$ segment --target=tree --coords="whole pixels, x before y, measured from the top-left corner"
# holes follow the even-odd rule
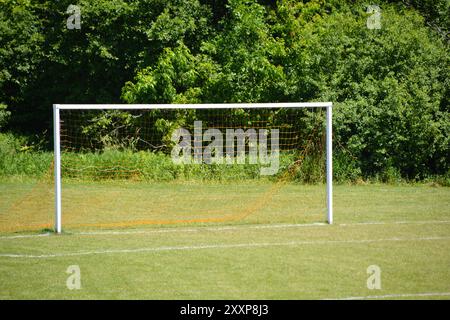
[[[28,86],[36,79],[35,74],[39,64],[44,57],[42,53],[42,46],[44,41],[44,37],[42,33],[43,25],[36,13],[36,7],[32,4],[30,0],[20,0],[16,1],[0,0],[0,44],[0,91],[1,121],[4,126],[7,115],[6,106],[9,106],[11,110],[18,110],[13,107],[24,102],[24,95]]]

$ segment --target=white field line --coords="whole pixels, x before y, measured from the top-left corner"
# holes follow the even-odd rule
[[[103,231],[83,232],[73,233],[79,235],[110,235],[133,234],[160,233],[183,232],[190,232],[213,231],[230,231],[246,229],[268,229],[285,228],[304,227],[327,226],[327,223],[313,223],[309,224],[278,224],[256,225],[247,225],[216,227],[179,228],[174,228],[176,227],[162,229],[150,230],[141,230],[119,231]]]
[[[117,235],[140,234],[170,233],[195,232],[210,231],[214,232],[227,231],[236,231],[250,229],[266,229],[289,228],[323,227],[330,225],[326,223],[310,223],[308,224],[272,224],[250,225],[223,226],[211,227],[195,227],[197,228],[179,227],[163,228],[147,230],[109,231],[76,232],[70,234],[84,236],[85,235],[89,236],[94,235]],[[446,224],[450,223],[450,220],[431,220],[427,221],[409,221],[373,222],[362,222],[350,223],[334,224],[331,226],[343,227],[369,225],[390,225],[413,224]],[[0,237],[0,240],[5,239],[28,238],[48,236],[52,234],[47,233],[43,234],[18,235],[14,236],[4,236]]]
[[[42,237],[46,237],[52,235],[49,233],[45,233],[41,234],[35,234],[23,235],[5,236],[1,236],[0,239],[14,239],[29,238]]]
[[[217,231],[230,231],[252,229],[266,229],[289,228],[321,227],[328,226],[330,225],[326,223],[312,223],[308,224],[273,224],[251,225],[244,225],[220,227],[208,227],[186,228],[170,228],[151,230],[140,230],[118,231],[101,231],[83,232],[73,233],[76,235],[116,235],[131,234],[164,233],[177,232],[175,233],[186,232]],[[335,224],[332,226],[342,227],[368,225],[382,225],[413,224],[445,224],[450,223],[450,220],[443,220],[437,221],[405,221],[383,222],[366,222],[342,224]]]
[[[450,220],[430,220],[426,221],[401,221],[381,222],[375,222],[377,221],[372,222],[368,222],[348,223],[344,223],[338,225],[340,226],[348,226],[369,225],[389,225],[410,224],[445,224],[450,223]]]
[[[329,240],[307,241],[275,242],[253,243],[223,244],[188,246],[175,246],[149,247],[130,249],[121,249],[105,250],[87,251],[47,254],[24,254],[6,253],[0,254],[0,257],[9,258],[20,258],[41,259],[65,257],[82,256],[105,254],[147,253],[151,252],[178,251],[200,250],[209,249],[222,249],[245,248],[266,247],[289,246],[314,245],[339,244],[358,244],[384,242],[417,241],[433,241],[450,240],[450,237],[420,237],[416,238],[397,238],[375,239],[347,240]]]
[[[265,229],[282,228],[305,227],[324,226],[329,225],[326,223],[313,223],[309,224],[286,224],[248,225],[228,226],[220,227],[222,226],[212,227],[195,227],[197,228],[180,227],[162,228],[147,230],[102,231],[82,232],[74,232],[69,234],[76,235],[117,235],[140,234],[169,233],[195,232],[210,231],[229,231],[251,229]],[[47,236],[51,233],[46,233],[44,234],[16,235],[17,236],[4,236],[0,237],[0,240],[5,239],[28,238]]]
[[[424,297],[432,297],[434,296],[439,297],[450,296],[450,292],[443,292],[441,293],[422,293],[402,294],[398,294],[376,295],[369,296],[351,297],[338,298],[330,299],[323,299],[326,300],[355,300],[376,299],[386,299],[393,298]]]

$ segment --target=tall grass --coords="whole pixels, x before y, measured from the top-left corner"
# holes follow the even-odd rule
[[[53,158],[53,153],[31,149],[27,147],[25,138],[16,137],[11,134],[5,133],[0,134],[0,176],[5,177],[15,176],[16,177],[42,178],[48,176],[51,171]]]
[[[235,164],[231,165],[219,164],[208,165],[204,164],[175,164],[169,155],[159,152],[120,150],[111,149],[100,152],[78,152],[62,153],[62,176],[68,178],[92,181],[111,179],[124,179],[154,181],[189,180],[214,181],[234,181],[262,179],[277,180],[281,177],[289,176],[292,180],[310,183],[322,182],[325,176],[323,159],[305,158],[300,165],[293,165],[297,159],[295,154],[281,154],[278,172],[273,176],[261,176],[260,171],[263,165],[259,164]],[[0,177],[12,177],[51,178],[53,165],[53,152],[34,150],[23,146],[26,141],[9,134],[0,134]]]
[[[219,164],[211,165],[176,165],[168,154],[144,151],[134,152],[127,150],[107,150],[103,152],[64,153],[62,159],[62,177],[90,181],[118,179],[153,181],[189,180],[214,181],[268,180],[277,181],[281,178],[301,183],[325,183],[325,159],[323,155],[310,155],[300,160],[298,155],[293,153],[284,153],[280,154],[279,172],[273,176],[260,176],[261,165],[240,164],[230,165]],[[0,178],[11,178],[52,179],[53,171],[53,152],[45,151],[28,147],[26,139],[3,132],[0,136]],[[339,183],[353,183],[361,181],[372,181],[393,184],[401,182],[410,182],[401,177],[397,170],[388,170],[382,174],[372,177],[363,177],[357,160],[345,153],[337,151],[333,155],[334,182]],[[430,177],[422,181],[428,184],[450,186],[450,174]]]
[[[127,150],[109,150],[99,153],[67,153],[62,156],[63,165],[62,170],[63,176],[77,179],[92,180],[117,179],[130,179],[154,181],[189,180],[216,181],[269,180],[277,180],[286,178],[307,183],[322,182],[324,178],[323,165],[315,164],[312,159],[307,159],[298,167],[294,166],[295,154],[280,154],[280,166],[278,172],[272,176],[260,176],[261,167],[268,165],[253,164],[229,164],[175,164],[168,154],[144,151],[134,152]]]

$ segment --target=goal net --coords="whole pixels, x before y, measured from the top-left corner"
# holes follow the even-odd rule
[[[60,233],[63,228],[109,228],[151,225],[263,223],[285,223],[332,222],[331,139],[331,103],[315,103],[140,105],[54,105],[55,177],[55,230]]]

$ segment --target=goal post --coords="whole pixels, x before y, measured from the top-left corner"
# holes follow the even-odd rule
[[[55,232],[59,234],[62,230],[62,225],[61,192],[61,156],[60,133],[60,106],[54,103],[53,108],[53,117],[54,139],[54,167],[55,189]]]
[[[332,198],[333,192],[332,188],[333,184],[332,153],[332,104],[330,103],[326,108],[326,114],[327,112],[326,119],[326,173],[327,195],[327,220],[329,224],[333,224],[333,196]]]
[[[333,186],[332,141],[332,102],[291,102],[287,103],[240,103],[184,104],[53,104],[54,151],[54,174],[55,196],[55,220],[54,229],[57,234],[62,232],[62,171],[61,163],[62,159],[61,141],[61,113],[70,110],[74,111],[81,110],[87,111],[102,110],[116,110],[123,111],[144,110],[188,110],[192,109],[199,110],[211,110],[242,109],[251,110],[258,109],[262,110],[267,109],[289,109],[312,108],[321,108],[326,110],[325,123],[325,134],[326,144],[325,148],[326,186],[326,219],[329,224],[333,224]]]

